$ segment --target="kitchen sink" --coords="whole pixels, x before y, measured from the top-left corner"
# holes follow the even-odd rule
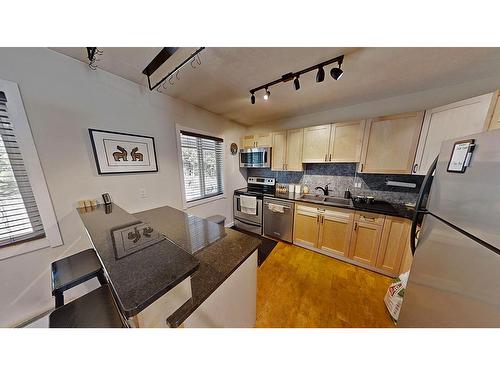
[[[311,194],[303,194],[300,198],[300,199],[314,201],[322,202],[323,201],[325,197],[323,196]]]
[[[325,197],[324,199],[324,203],[329,203],[341,205],[345,205],[347,206],[351,205],[351,200],[346,198],[338,197]]]

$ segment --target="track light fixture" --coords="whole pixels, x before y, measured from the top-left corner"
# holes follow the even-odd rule
[[[320,66],[318,69],[318,71],[316,77],[316,82],[319,83],[324,81],[325,76],[325,72],[323,66]]]
[[[285,74],[280,78],[250,90],[251,98],[251,103],[255,105],[255,92],[264,89],[265,91],[263,98],[267,101],[270,97],[270,92],[268,88],[279,83],[286,82],[293,80],[294,89],[299,91],[300,87],[299,77],[304,74],[312,71],[317,70],[316,78],[316,82],[320,83],[324,81],[325,75],[324,67],[333,63],[337,63],[339,67],[335,67],[330,70],[330,74],[334,80],[340,79],[343,74],[341,67],[345,55],[342,55],[323,62],[297,72],[290,72]]]
[[[266,86],[265,91],[265,93],[263,97],[263,99],[267,101],[268,100],[270,96],[270,92],[267,88]]]
[[[299,76],[296,76],[293,83],[295,88],[295,90],[299,90],[300,88]]]

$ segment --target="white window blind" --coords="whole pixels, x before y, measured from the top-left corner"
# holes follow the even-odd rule
[[[45,237],[43,226],[38,210],[17,140],[14,131],[15,124],[11,123],[8,112],[8,99],[3,91],[0,91],[0,247],[7,246],[18,242],[36,239]]]
[[[180,132],[183,173],[186,203],[214,196],[223,194],[223,183],[222,179],[223,159],[222,152],[223,140],[219,138],[203,135],[181,130]]]

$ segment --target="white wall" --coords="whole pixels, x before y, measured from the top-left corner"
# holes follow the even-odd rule
[[[380,100],[362,103],[350,106],[335,108],[329,110],[257,124],[249,128],[249,132],[273,130],[287,128],[297,128],[344,121],[354,120],[386,115],[429,109],[487,93],[494,91],[500,87],[500,76],[495,76],[485,79],[465,82],[458,85],[449,86],[393,97],[385,98]]]
[[[224,139],[226,152],[225,161],[225,187],[228,197],[189,209],[191,213],[203,217],[215,214],[225,214],[228,223],[232,221],[232,190],[246,185],[245,176],[240,173],[237,157],[229,155],[230,142],[237,142],[246,129],[235,123],[201,109],[158,93],[151,93],[146,88],[103,71],[90,71],[86,65],[47,49],[39,48],[20,49],[0,48],[0,78],[18,83],[61,231],[64,243],[61,247],[44,249],[0,261],[0,326],[11,326],[54,306],[50,291],[50,264],[54,259],[91,247],[75,208],[76,201],[98,197],[104,192],[109,192],[116,203],[132,212],[165,205],[182,208],[179,169],[176,145],[175,122],[187,127],[207,131]],[[88,133],[88,127],[154,136],[160,172],[129,175],[101,176],[97,174]],[[139,198],[139,191],[146,188],[148,198]],[[80,292],[90,288],[95,284],[87,284]]]

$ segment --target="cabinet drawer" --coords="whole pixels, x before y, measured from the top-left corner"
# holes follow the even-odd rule
[[[367,223],[369,223],[382,226],[384,223],[385,215],[361,211],[356,211],[355,214],[355,221]]]

